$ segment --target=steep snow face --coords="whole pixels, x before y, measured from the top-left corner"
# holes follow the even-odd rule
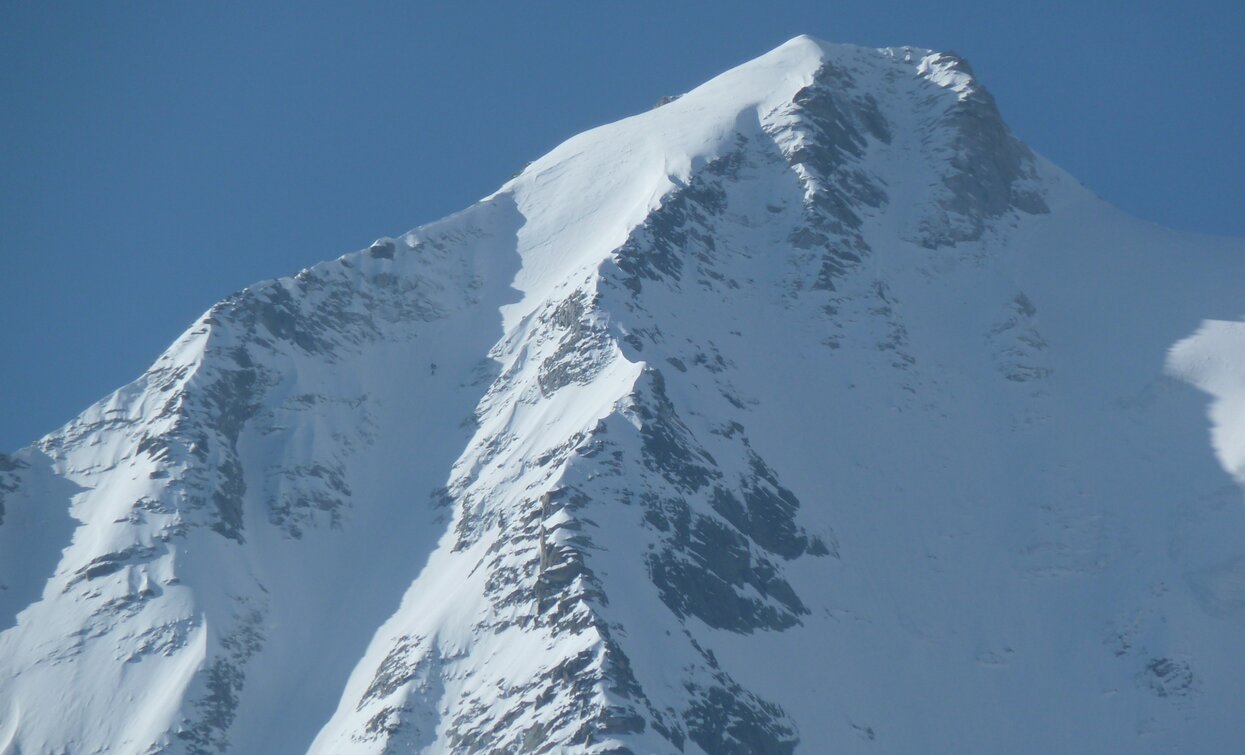
[[[4,542],[2,574],[23,580],[23,601],[7,606],[0,651],[6,670],[1,694],[22,751],[141,751],[166,747],[191,751],[285,751],[305,746],[331,710],[339,686],[434,545],[438,518],[448,515],[439,488],[469,430],[479,392],[496,374],[487,352],[501,334],[498,307],[514,299],[514,233],[522,221],[511,202],[500,198],[398,239],[378,241],[370,250],[243,291],[213,308],[138,381],[98,404],[69,426],[8,459],[6,508],[17,517],[54,520],[47,532],[0,529],[18,543],[38,534],[36,561]],[[264,701],[281,701],[283,727],[274,727]],[[69,710],[55,702],[71,689],[77,702]]]
[[[801,37],[652,111],[573,137],[470,210],[362,251],[243,291],[210,310],[144,376],[33,446],[0,461],[0,749],[28,752],[733,752],[969,750],[1225,750],[1245,736],[1236,707],[1245,694],[1245,513],[1242,482],[1239,297],[1245,277],[1242,243],[1175,234],[1121,216],[1013,138],[964,60],[920,49],[854,49]],[[1198,394],[1170,374],[1212,393],[1213,447]]]

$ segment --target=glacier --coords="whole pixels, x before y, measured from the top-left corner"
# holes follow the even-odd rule
[[[913,48],[867,49],[799,37],[648,112],[574,136],[466,211],[323,264],[242,290],[207,311],[142,376],[27,448],[0,457],[0,753],[869,752],[1229,751],[1245,740],[1245,322],[1245,242],[1165,230],[1121,213],[1015,138],[968,64],[956,55]]]

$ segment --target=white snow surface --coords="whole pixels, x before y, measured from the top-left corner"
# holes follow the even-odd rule
[[[466,211],[297,274],[244,289],[205,313],[144,375],[29,447],[0,458],[0,753],[783,752],[1229,752],[1245,741],[1245,301],[1245,242],[1166,231],[1120,213],[1013,138],[967,64],[955,56],[912,48],[867,49],[797,38],[653,110],[573,137]]]
[[[1245,485],[1245,322],[1210,321],[1204,322],[1196,334],[1176,344],[1169,354],[1169,369],[1175,375],[1195,385],[1215,398],[1209,412],[1213,427],[1212,443],[1223,468]]]

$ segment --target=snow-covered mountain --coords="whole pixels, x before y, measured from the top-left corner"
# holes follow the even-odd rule
[[[858,49],[800,37],[649,112],[575,136],[465,212],[294,275],[248,288],[210,309],[143,375],[0,466],[0,751],[10,753],[755,752],[1228,752],[1245,742],[1245,244],[1173,232],[1123,216],[1015,139],[963,59],[920,49]]]

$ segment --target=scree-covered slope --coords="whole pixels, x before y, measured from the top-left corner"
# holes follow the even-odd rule
[[[1219,752],[1245,742],[1245,334],[1245,243],[1176,233],[1123,216],[1015,139],[963,59],[915,48],[863,49],[798,38],[646,113],[575,136],[467,211],[285,278],[250,287],[211,308],[143,375],[30,447],[0,458],[0,751],[17,753],[790,752]]]

